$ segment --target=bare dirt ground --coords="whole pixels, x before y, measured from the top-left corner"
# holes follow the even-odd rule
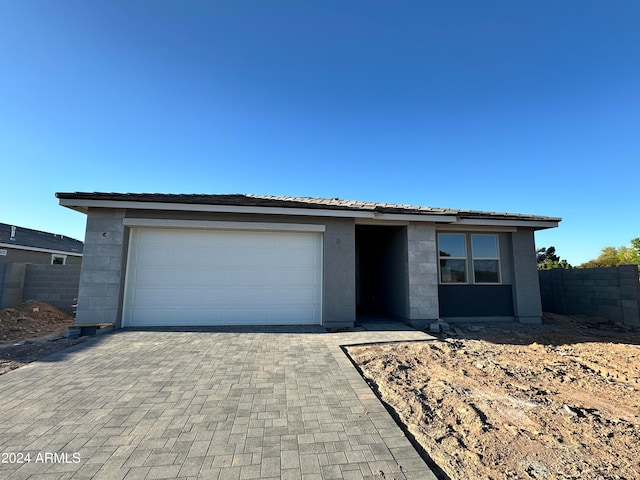
[[[640,331],[595,318],[546,314],[542,325],[500,324],[457,324],[456,338],[444,336],[437,341],[388,344],[347,348],[348,352],[369,383],[395,412],[402,423],[440,469],[442,478],[461,479],[640,479]]]
[[[68,327],[74,324],[74,318],[50,305],[35,301],[28,301],[16,307],[0,310],[0,375],[29,363],[86,340],[86,336],[79,339],[66,339],[64,335]]]

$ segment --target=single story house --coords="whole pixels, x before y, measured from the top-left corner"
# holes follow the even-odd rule
[[[560,218],[530,215],[459,210],[320,198],[284,197],[239,194],[217,195],[103,193],[56,193],[61,205],[87,214],[87,225],[77,313],[77,324],[113,323],[116,327],[317,324],[329,328],[353,326],[359,315],[381,313],[420,327],[434,320],[517,320],[523,322],[540,322],[542,313],[533,232],[557,226]]]
[[[8,224],[0,223],[0,263],[23,263],[46,264],[78,264],[82,263],[83,247],[83,242],[66,236],[26,228]]]

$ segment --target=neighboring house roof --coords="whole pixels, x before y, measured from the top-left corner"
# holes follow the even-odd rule
[[[56,253],[64,253],[70,255],[81,256],[83,251],[83,242],[72,238],[57,234],[50,233],[7,224],[0,223],[0,246],[5,247],[13,247],[18,249],[40,251]]]
[[[547,228],[556,226],[562,218],[525,214],[453,209],[348,200],[336,198],[292,197],[284,196],[268,196],[248,194],[173,194],[76,192],[74,193],[55,193],[61,205],[86,213],[89,207],[140,208],[160,208],[151,206],[161,204],[164,209],[180,206],[179,210],[184,210],[191,206],[195,209],[205,210],[196,206],[220,206],[210,211],[233,211],[222,207],[254,207],[256,212],[269,213],[269,209],[274,209],[273,213],[279,213],[275,209],[314,210],[316,215],[318,211],[335,212],[336,216],[372,217],[387,218],[402,216],[406,219],[433,221],[448,223],[477,223],[483,220],[525,223],[532,223],[532,227]]]

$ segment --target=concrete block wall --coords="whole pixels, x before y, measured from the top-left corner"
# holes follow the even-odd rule
[[[544,293],[543,302],[546,311],[563,314],[580,314],[605,317],[613,321],[631,325],[640,325],[640,283],[637,265],[627,265],[618,267],[583,269],[556,269],[538,272],[541,289]]]
[[[81,265],[55,265],[27,264],[25,269],[24,286],[22,294],[22,301],[33,300],[41,301],[49,304],[69,314],[73,314],[73,309],[74,299],[77,298],[80,278]]]
[[[125,210],[96,208],[88,211],[80,286],[78,297],[78,306],[76,318],[77,324],[113,323],[119,326],[121,318],[121,301],[124,282],[124,264],[126,252],[126,234],[123,222]]]
[[[439,315],[438,288],[438,266],[435,225],[424,223],[410,223],[407,228],[408,268],[409,286],[409,318],[412,325],[421,327],[434,320],[438,319]]]
[[[22,302],[22,296],[23,292],[26,268],[26,263],[5,263],[0,265],[0,308],[14,307]]]

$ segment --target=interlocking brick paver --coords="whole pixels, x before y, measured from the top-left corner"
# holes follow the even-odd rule
[[[0,376],[0,452],[79,454],[78,463],[47,462],[0,465],[0,478],[149,479],[157,478],[212,479],[366,479],[383,472],[389,478],[435,478],[346,356],[340,346],[389,341],[431,339],[427,334],[409,329],[328,333],[319,327],[243,328],[183,332],[126,331],[100,336],[44,360]]]

